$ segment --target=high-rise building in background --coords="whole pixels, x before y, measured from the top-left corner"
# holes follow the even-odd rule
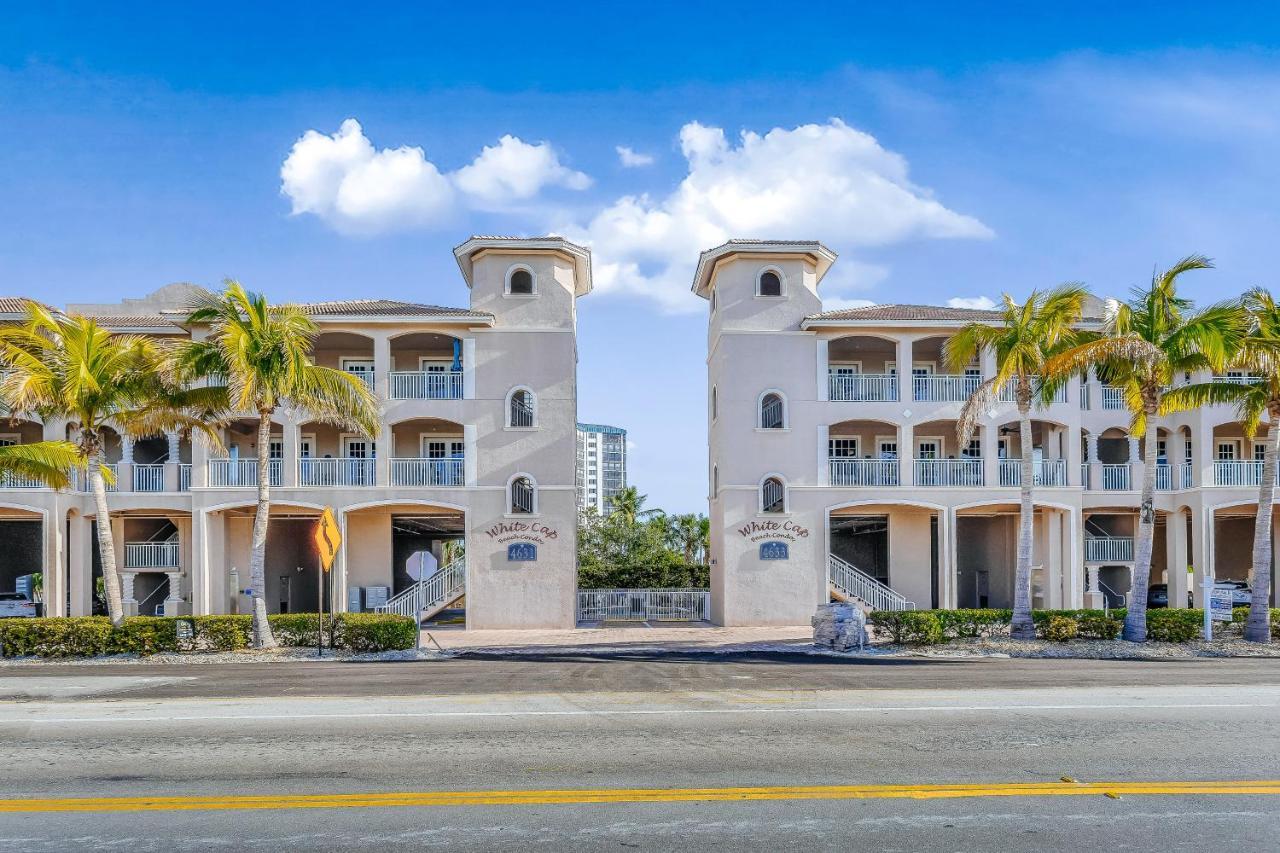
[[[577,483],[579,508],[595,507],[600,514],[607,514],[611,498],[627,485],[626,472],[626,429],[607,425],[578,423],[577,428]]]

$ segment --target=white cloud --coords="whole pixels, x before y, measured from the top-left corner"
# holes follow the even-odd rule
[[[651,155],[640,153],[627,146],[620,145],[615,148],[622,166],[628,168],[644,167],[651,165],[655,162],[655,158]]]
[[[508,202],[531,199],[546,187],[557,186],[580,191],[591,184],[589,176],[563,166],[549,143],[531,144],[505,134],[495,146],[486,146],[472,163],[446,175],[418,147],[375,149],[357,120],[348,118],[332,136],[310,129],[296,141],[281,168],[281,192],[291,200],[293,214],[315,214],[340,232],[365,234],[445,224],[465,205],[491,210]]]
[[[984,310],[992,309],[996,305],[995,301],[988,297],[984,296],[977,296],[975,297],[955,297],[947,300],[947,306],[953,308]]]
[[[623,291],[647,297],[673,312],[698,310],[697,302],[687,293],[698,253],[731,237],[819,238],[836,248],[880,246],[918,238],[989,238],[993,233],[977,219],[949,210],[909,180],[906,160],[880,146],[874,138],[835,119],[825,124],[774,129],[763,135],[745,131],[736,145],[729,143],[722,129],[689,122],[680,131],[681,149],[688,163],[688,174],[670,194],[658,200],[646,195],[621,197],[584,224],[558,230],[593,246],[596,288],[602,292]]]
[[[530,144],[510,135],[504,135],[495,146],[486,146],[471,164],[458,170],[454,175],[455,184],[462,191],[485,203],[494,204],[531,198],[546,186],[560,186],[575,190],[585,189],[591,185],[591,179],[585,174],[563,166],[549,143]]]

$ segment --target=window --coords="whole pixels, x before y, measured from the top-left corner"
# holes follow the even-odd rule
[[[760,399],[760,416],[759,427],[763,429],[785,429],[785,401],[778,392],[766,392]]]
[[[526,475],[517,475],[511,481],[509,487],[510,497],[509,504],[510,514],[536,514],[536,488],[532,479]]]
[[[714,385],[711,391],[711,414],[712,420],[716,419],[718,415],[718,410],[717,389]]]
[[[1233,442],[1220,442],[1217,446],[1217,461],[1235,461],[1236,457],[1236,444]]]
[[[757,295],[763,297],[779,297],[783,295],[783,285],[781,275],[777,270],[769,269],[761,272],[757,280]]]
[[[512,268],[508,275],[507,286],[507,293],[514,295],[533,295],[535,291],[535,284],[533,274],[528,268],[522,267]]]
[[[982,459],[981,440],[977,438],[972,438],[968,443],[961,453],[962,458],[975,459]]]
[[[858,456],[858,438],[831,438],[828,442],[828,448],[829,458],[836,459],[856,459]]]
[[[761,512],[766,513],[785,513],[785,488],[780,478],[771,476],[764,479],[761,485]]]
[[[510,393],[508,407],[508,428],[533,428],[535,424],[535,397],[530,390],[523,388],[517,388]]]

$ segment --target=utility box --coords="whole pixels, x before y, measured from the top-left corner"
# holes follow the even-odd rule
[[[347,612],[355,613],[362,612],[363,608],[363,588],[354,586],[348,588]]]
[[[390,595],[390,588],[385,586],[370,586],[364,588],[364,604],[365,608],[371,611],[377,608],[385,605]]]

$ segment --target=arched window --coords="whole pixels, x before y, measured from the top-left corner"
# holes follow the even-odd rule
[[[761,512],[766,513],[785,513],[785,488],[781,478],[774,476],[769,476],[762,481],[760,489],[761,503]]]
[[[510,392],[508,400],[508,428],[533,428],[536,424],[536,400],[534,394],[528,388],[516,388]]]
[[[537,514],[537,495],[536,486],[532,478],[526,475],[521,474],[513,477],[509,484],[509,514]]]
[[[535,293],[535,283],[532,271],[525,267],[515,267],[509,272],[507,282],[507,293],[515,295],[531,295]]]
[[[759,422],[758,426],[762,429],[776,429],[780,430],[786,428],[786,410],[785,401],[780,393],[771,391],[762,394],[759,404]]]
[[[783,281],[781,273],[774,269],[765,269],[760,272],[757,281],[757,295],[764,297],[779,297],[783,295]]]

